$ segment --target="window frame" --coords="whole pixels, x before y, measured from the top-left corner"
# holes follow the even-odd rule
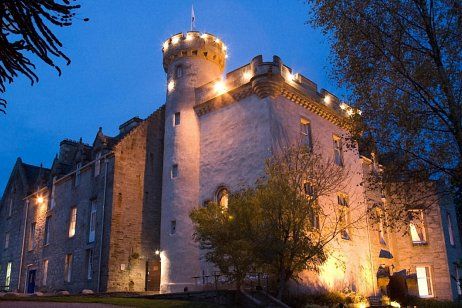
[[[44,246],[49,245],[50,241],[50,235],[51,219],[51,215],[49,216],[47,216],[45,220],[44,233],[44,240],[43,242]]]
[[[5,289],[9,290],[10,289],[11,279],[12,265],[12,261],[8,261],[7,264],[5,279]]]
[[[215,194],[215,199],[217,203],[218,204],[224,209],[228,209],[229,201],[229,195],[230,193],[228,188],[224,186],[220,186],[217,190]]]
[[[68,238],[72,238],[76,235],[77,217],[77,206],[73,206],[70,210],[69,220],[68,229]],[[72,233],[71,231],[72,229]]]
[[[93,272],[94,268],[93,259],[93,249],[87,249],[86,252],[86,273],[87,280],[92,280],[93,278]]]
[[[34,221],[29,224],[28,244],[28,251],[31,251],[35,249],[36,242],[35,240],[36,226],[36,222]]]
[[[173,115],[173,126],[179,126],[181,123],[181,112],[175,112]]]
[[[89,220],[88,239],[88,243],[92,243],[95,242],[96,236],[97,213],[97,204],[95,199],[91,200],[90,201],[90,213]]]
[[[418,293],[420,298],[431,298],[435,297],[434,290],[432,272],[432,267],[429,265],[420,265],[415,267],[416,269],[416,276]],[[431,293],[432,294],[422,295],[420,292],[419,279],[425,279],[425,283],[427,286],[427,293]],[[419,273],[418,268],[422,269],[422,267],[425,271],[425,277],[419,278]]]
[[[75,177],[74,186],[74,187],[78,187],[80,184],[81,180],[81,176],[82,162],[78,162],[76,165]]]
[[[333,134],[333,143],[334,159],[334,163],[339,166],[342,167],[344,166],[343,147],[342,137],[341,139],[341,137],[335,134]],[[338,156],[338,160],[337,158]]]
[[[43,268],[42,279],[42,286],[46,286],[47,284],[48,269],[49,261],[48,259],[44,259],[42,264]]]
[[[72,276],[73,258],[73,254],[71,253],[69,253],[65,255],[65,259],[64,274],[64,280],[66,283],[70,283],[72,280]]]
[[[339,224],[341,228],[340,233],[342,239],[347,240],[352,240],[350,229],[349,227],[350,223],[350,215],[349,196],[346,194],[342,193],[338,193],[337,196],[337,200],[339,211]]]
[[[172,164],[171,169],[171,179],[174,179],[179,177],[179,165],[177,163],[173,163],[175,164]]]
[[[101,151],[98,151],[95,156],[94,171],[94,177],[96,177],[100,175],[101,171],[101,158],[102,154]]]
[[[311,121],[308,119],[304,117],[300,117],[300,133],[302,140],[302,144],[306,145],[309,149],[310,150],[312,150],[313,146],[312,132]]]
[[[450,245],[454,247],[456,242],[455,239],[455,235],[453,226],[451,216],[449,212],[447,212],[447,228],[449,237],[449,241]]]
[[[184,69],[182,65],[180,64],[175,67],[175,71],[174,73],[175,79],[178,79],[183,77],[184,75]]]
[[[170,235],[175,235],[176,233],[176,226],[177,228],[176,220],[171,220],[170,223]]]
[[[9,248],[10,238],[10,233],[9,231],[5,233],[5,236],[4,249],[8,249]]]
[[[426,226],[424,211],[420,209],[416,209],[414,210],[409,210],[409,212],[418,212],[420,217],[421,222],[421,226],[416,225],[412,220],[409,223],[409,233],[412,245],[416,246],[423,245],[427,245],[428,243],[428,237],[427,233]],[[417,232],[420,230],[422,234],[423,239],[418,240],[414,240],[413,235],[413,231],[412,227],[414,227],[417,234],[416,234],[420,239],[420,234]]]

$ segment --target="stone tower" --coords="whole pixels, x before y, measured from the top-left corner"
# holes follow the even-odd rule
[[[199,205],[199,190],[200,139],[199,120],[194,109],[196,99],[195,94],[195,88],[221,77],[224,70],[226,55],[226,47],[216,36],[195,32],[179,33],[169,38],[163,45],[163,66],[167,76],[167,87],[164,149],[161,230],[161,292],[182,292],[186,287],[191,291],[194,287],[195,281],[194,277],[201,274],[198,245],[193,241],[193,227],[189,217],[191,210]]]

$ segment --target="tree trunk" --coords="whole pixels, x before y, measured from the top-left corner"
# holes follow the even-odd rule
[[[278,300],[282,300],[283,295],[286,287],[287,279],[286,271],[284,270],[282,270],[279,276],[279,278],[278,285],[279,283],[277,297]]]

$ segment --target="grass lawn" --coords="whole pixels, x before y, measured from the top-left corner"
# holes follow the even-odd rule
[[[136,298],[114,297],[105,297],[83,296],[55,296],[33,297],[15,297],[5,296],[0,299],[0,301],[30,301],[51,302],[84,303],[97,303],[117,305],[133,307],[187,307],[189,308],[202,307],[210,308],[223,307],[215,304],[174,300],[152,299]]]

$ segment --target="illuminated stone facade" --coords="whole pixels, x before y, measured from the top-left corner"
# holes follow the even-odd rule
[[[268,63],[258,56],[245,65],[223,76],[228,48],[214,35],[189,32],[172,36],[163,44],[163,66],[166,73],[167,95],[165,105],[144,120],[134,118],[120,126],[120,134],[114,137],[106,136],[99,130],[92,145],[66,140],[61,143],[60,152],[50,169],[29,166],[17,161],[2,199],[1,208],[0,235],[9,234],[9,245],[0,252],[1,269],[0,280],[6,282],[7,264],[11,262],[9,289],[28,292],[68,290],[75,293],[88,289],[96,291],[143,291],[180,292],[203,289],[200,276],[213,274],[215,268],[202,260],[203,253],[192,239],[193,227],[189,218],[190,210],[210,200],[217,200],[219,192],[232,191],[254,184],[263,173],[265,159],[280,148],[297,141],[301,135],[301,124],[309,125],[311,141],[325,156],[337,161],[350,171],[349,184],[339,190],[339,194],[347,195],[351,222],[364,217],[371,198],[377,194],[364,185],[364,175],[370,172],[371,161],[360,156],[357,150],[341,146],[341,139],[347,133],[345,119],[358,111],[339,101],[335,96],[301,75],[295,73],[276,56]],[[456,221],[451,208],[442,203],[427,217],[428,241],[425,246],[413,246],[408,237],[388,232],[386,241],[380,241],[375,226],[362,219],[343,239],[340,235],[330,246],[331,256],[319,273],[302,273],[304,288],[350,290],[366,295],[379,294],[377,274],[380,265],[394,267],[394,271],[405,269],[410,276],[419,268],[429,267],[433,274],[433,296],[440,298],[455,298],[458,290],[450,275],[460,252],[458,233],[454,226],[455,245],[451,246],[444,227],[448,214]],[[392,259],[378,258],[382,249],[392,254]],[[337,194],[320,201],[337,204]],[[415,280],[409,279],[410,292],[419,292],[411,285]],[[13,213],[9,216],[9,205],[12,201]],[[30,285],[31,276],[35,283]]]

